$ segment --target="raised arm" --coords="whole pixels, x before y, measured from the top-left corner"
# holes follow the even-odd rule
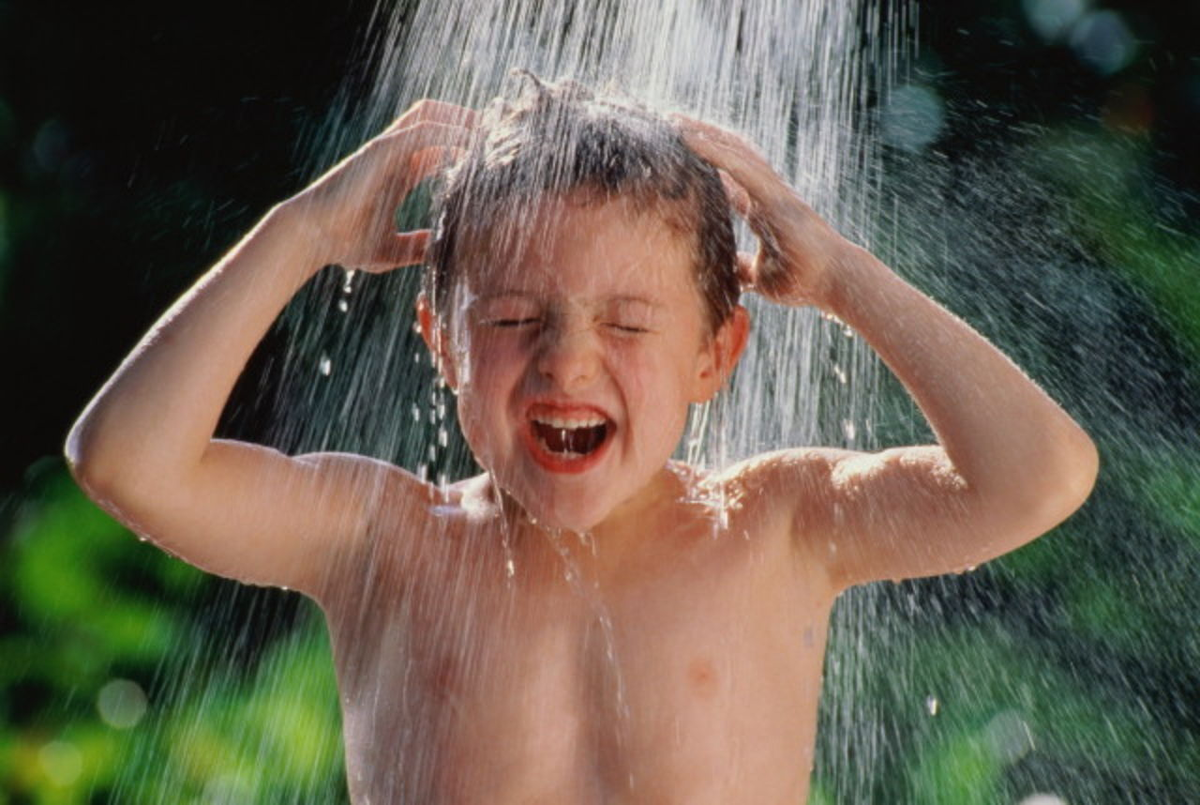
[[[292,457],[262,446],[212,438],[226,400],[257,343],[295,292],[319,269],[332,263],[377,272],[422,261],[428,231],[395,234],[391,212],[418,181],[441,166],[452,148],[465,142],[473,113],[445,104],[424,101],[293,199],[278,205],[160,318],[86,408],[65,443],[67,459],[77,482],[101,505],[135,531],[202,569],[253,583],[289,586],[316,595],[332,548],[363,533],[373,498],[394,473],[387,464],[345,454],[315,454]]]
[[[745,282],[770,300],[789,305],[816,305],[853,327],[876,351],[912,395],[936,432],[938,445],[895,448],[873,454],[821,449],[790,451],[764,466],[802,494],[792,501],[798,541],[827,568],[836,588],[883,578],[897,579],[963,570],[1011,550],[1046,532],[1078,508],[1091,491],[1099,464],[1094,444],[1079,426],[1005,356],[970,327],[900,278],[867,251],[848,242],[816,215],[744,140],[714,127],[683,120],[689,145],[735,180],[731,198],[761,238],[762,248],[742,265]]]

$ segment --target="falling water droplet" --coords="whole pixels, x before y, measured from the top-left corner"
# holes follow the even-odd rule
[[[939,701],[934,695],[928,695],[925,701],[926,709],[930,716],[936,716],[939,711]]]
[[[505,565],[506,575],[510,578],[515,577],[515,564],[513,558],[507,558]]]
[[[420,413],[420,408],[414,403],[411,408],[411,412],[415,423],[419,423],[421,418]]]
[[[339,299],[337,303],[337,307],[340,312],[344,313],[348,312],[349,306],[349,302],[345,299]]]
[[[345,273],[345,280],[342,289],[342,293],[349,295],[353,289],[352,283],[357,271],[354,269],[347,269]]]
[[[329,357],[323,355],[320,360],[318,369],[321,375],[326,376],[330,376],[332,369],[332,363]]]
[[[848,377],[846,371],[839,366],[835,364],[832,368],[835,375],[839,383],[845,386],[848,382]]]
[[[842,429],[844,434],[848,440],[853,441],[856,435],[856,426],[852,420],[847,419],[842,421]]]
[[[448,443],[448,432],[446,428],[440,427],[437,434],[437,441],[439,446],[446,447]]]

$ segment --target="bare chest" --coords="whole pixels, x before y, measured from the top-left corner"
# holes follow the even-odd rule
[[[734,766],[785,797],[807,782],[828,606],[786,549],[746,537],[706,532],[697,539],[680,538],[606,576],[587,560],[587,550],[523,556],[458,538],[421,557],[405,577],[363,583],[369,594],[331,618],[346,727],[348,763],[360,789],[379,792],[368,801],[576,801],[638,801],[652,793],[668,802],[738,801],[723,790]],[[388,578],[387,562],[371,570]],[[774,801],[769,790],[754,801]]]

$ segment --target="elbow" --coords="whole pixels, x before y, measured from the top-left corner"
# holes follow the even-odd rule
[[[92,450],[86,448],[78,424],[69,435],[64,445],[63,453],[68,470],[76,483],[89,497],[96,501],[108,498],[113,479],[113,472],[105,469]]]
[[[116,460],[117,451],[112,444],[102,444],[97,438],[87,418],[83,417],[75,423],[67,437],[63,447],[63,454],[69,471],[74,480],[85,493],[98,503],[112,498],[121,485],[121,463]]]
[[[1065,518],[1081,507],[1091,494],[1098,478],[1100,462],[1099,453],[1092,439],[1081,429],[1076,429],[1068,440],[1069,446],[1060,464],[1059,479],[1056,484],[1064,511],[1061,520]]]
[[[81,418],[73,426],[68,434],[63,447],[63,454],[68,470],[78,485],[89,492],[93,489],[102,473],[97,471],[94,450],[87,437],[88,428],[86,418]]]
[[[1052,529],[1067,519],[1083,505],[1092,493],[1098,477],[1100,461],[1098,451],[1093,441],[1082,430],[1078,429],[1066,441],[1064,448],[1053,459],[1046,462],[1044,472],[1040,474],[1042,491],[1036,505],[1030,507],[1031,513],[1035,513],[1036,522],[1033,529],[1039,535]]]

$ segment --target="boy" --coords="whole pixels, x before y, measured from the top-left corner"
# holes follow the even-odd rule
[[[961,570],[1018,547],[1059,523],[1086,499],[1098,468],[1095,448],[1080,428],[993,346],[821,221],[746,143],[714,126],[603,102],[576,85],[535,84],[524,98],[485,117],[442,103],[424,101],[296,197],[278,206],[162,318],[85,411],[68,439],[67,454],[80,485],[129,526],[204,569],[253,583],[297,588],[321,604],[331,630],[343,709],[349,784],[356,803],[547,802],[800,803],[807,794],[828,613],[838,593],[854,584]],[[442,489],[382,461],[331,453],[289,457],[262,447],[211,438],[225,399],[255,345],[289,298],[317,270],[330,262],[375,272],[429,261],[417,314],[420,329],[457,401],[463,432],[484,474]],[[814,448],[780,450],[710,473],[670,461],[691,404],[709,400],[728,378],[746,341],[749,318],[737,301],[740,284],[779,304],[819,306],[859,331],[903,382],[934,426],[940,444],[864,453]],[[459,159],[442,197],[438,230],[396,234],[389,223],[397,201],[449,158]],[[761,238],[757,257],[736,255],[730,204]]]

